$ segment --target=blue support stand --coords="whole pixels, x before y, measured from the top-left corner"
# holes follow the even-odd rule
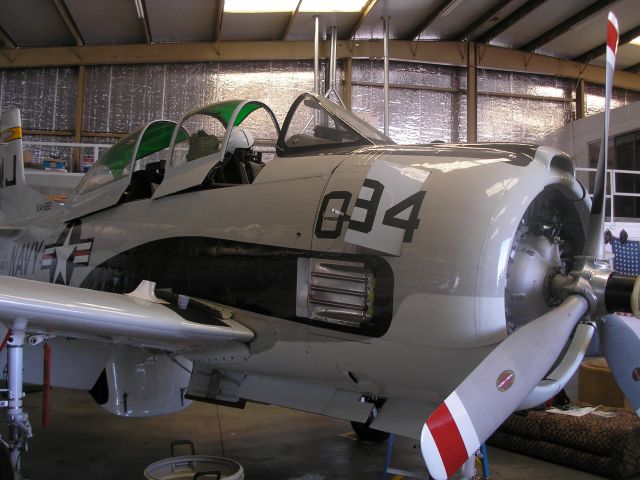
[[[383,473],[382,480],[386,480],[387,479],[388,471],[390,466],[391,458],[394,442],[395,436],[394,434],[390,434],[388,441],[384,468]]]
[[[486,445],[487,444],[483,443],[480,448],[480,454],[482,465],[482,471],[483,479],[488,479],[490,478],[490,474],[488,458]]]
[[[424,478],[428,479],[431,478],[427,472],[427,477],[418,476],[414,473],[401,470],[391,467],[391,459],[395,438],[395,434],[390,434],[388,441],[382,480],[387,480],[389,475],[401,475],[410,478]],[[490,473],[488,457],[486,445],[484,442],[476,453],[476,457],[481,461],[482,469],[482,479],[486,480],[490,478]]]
[[[415,479],[428,480],[431,478],[427,472],[426,476],[427,474],[426,478],[423,473],[399,469],[397,468],[391,467],[391,459],[393,447],[394,447],[395,435],[391,434],[388,440],[387,449],[384,468],[382,480],[387,480],[389,475],[394,475],[399,476],[402,478],[408,478]]]

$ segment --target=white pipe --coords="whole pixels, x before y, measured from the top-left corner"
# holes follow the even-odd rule
[[[337,26],[330,26],[331,36],[331,40],[330,63],[330,85],[329,89],[332,89],[337,92],[336,87],[336,83],[337,45]]]
[[[7,346],[8,354],[8,389],[9,393],[8,397],[8,410],[10,417],[22,414],[22,401],[23,395],[22,387],[23,365],[23,350],[25,335],[26,320],[22,319],[18,319],[15,323],[12,333]]]
[[[319,16],[314,16],[315,29],[314,38],[314,92],[318,94],[320,93],[319,78],[319,39],[320,35],[319,28]]]
[[[25,330],[27,323],[27,319],[17,316],[11,328],[12,332],[7,344],[7,364],[8,376],[7,380],[8,394],[8,412],[7,419],[10,433],[11,447],[9,453],[10,459],[14,472],[14,476],[18,479],[22,478],[20,472],[21,468],[20,459],[27,446],[27,439],[32,436],[32,430],[27,415],[23,409],[23,351],[25,340]]]
[[[384,67],[384,83],[383,87],[384,91],[384,134],[388,136],[389,134],[389,48],[389,17],[382,17],[384,34],[383,43]]]

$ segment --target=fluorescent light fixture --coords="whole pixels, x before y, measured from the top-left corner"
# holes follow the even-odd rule
[[[297,8],[298,0],[225,0],[224,5],[224,13],[264,13],[287,12],[293,12]]]
[[[629,42],[629,43],[640,46],[640,36],[638,36]]]
[[[332,12],[340,13],[341,12],[360,12],[364,7],[368,0],[302,0],[299,10],[299,12],[315,13]]]

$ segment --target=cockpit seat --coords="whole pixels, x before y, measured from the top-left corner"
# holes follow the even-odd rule
[[[250,131],[235,126],[230,133],[223,161],[213,169],[211,177],[215,185],[244,184],[251,184],[264,166],[262,159],[261,152],[254,152],[251,147],[254,145],[254,138]]]
[[[186,156],[187,161],[191,161],[217,152],[219,148],[219,139],[214,135],[209,135],[203,130],[199,130],[189,138],[189,149]]]
[[[261,159],[261,152],[257,152],[258,158],[246,161],[245,165],[248,179],[248,183],[252,183],[264,167],[265,165]]]
[[[131,180],[129,185],[123,194],[120,202],[127,202],[151,197],[158,185],[162,182],[165,171],[165,160],[158,161],[146,164],[144,169],[135,170],[131,176]]]

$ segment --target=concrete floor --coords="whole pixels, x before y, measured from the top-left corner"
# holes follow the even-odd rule
[[[34,436],[24,460],[24,472],[31,480],[100,479],[142,479],[145,467],[155,461],[168,456],[170,440],[189,439],[193,441],[199,454],[220,455],[225,454],[243,464],[248,480],[310,480],[341,479],[358,480],[381,479],[387,446],[355,441],[347,422],[270,406],[250,404],[243,410],[198,403],[177,414],[143,419],[129,419],[113,416],[96,405],[87,393],[55,388],[52,394],[51,425],[44,429],[40,427],[40,394],[30,394],[25,401],[34,429]],[[596,480],[600,477],[490,447],[489,456],[492,478],[502,480],[549,479]],[[410,440],[397,438],[391,465],[402,469],[424,470],[419,449]]]

